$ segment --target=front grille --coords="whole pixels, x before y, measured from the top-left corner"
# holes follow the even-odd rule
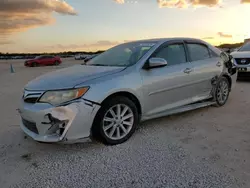
[[[22,118],[22,122],[25,127],[31,131],[37,134],[38,134],[38,129],[37,131],[36,123],[31,122]]]
[[[246,65],[250,64],[250,58],[237,58],[235,59],[238,65]]]

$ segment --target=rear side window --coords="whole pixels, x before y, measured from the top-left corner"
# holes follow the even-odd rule
[[[169,66],[170,65],[174,65],[187,62],[186,61],[186,55],[185,51],[184,46],[183,44],[171,44],[161,49],[161,50],[154,56],[158,58],[162,58],[166,60]]]
[[[188,44],[187,44],[190,55],[191,61],[195,61],[202,60],[210,58],[210,54],[208,49],[205,45],[192,43],[192,44],[190,43]]]

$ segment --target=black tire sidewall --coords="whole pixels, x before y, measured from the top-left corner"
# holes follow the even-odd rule
[[[37,67],[38,66],[36,62],[33,62],[32,65],[32,67]]]
[[[229,95],[230,92],[228,91],[228,94],[226,100],[222,103],[220,103],[217,97],[217,93],[219,88],[219,84],[223,81],[225,81],[226,82],[228,86],[228,90],[230,89],[229,83],[227,79],[228,78],[222,77],[221,77],[218,82],[216,86],[215,97],[216,104],[217,106],[221,106],[225,105],[228,99]]]
[[[115,97],[110,99],[105,102],[99,110],[95,118],[92,131],[94,137],[99,140],[108,145],[113,145],[120,144],[128,140],[132,135],[135,131],[136,127],[137,126],[139,122],[139,118],[138,111],[136,106],[131,100],[126,97],[121,97]],[[132,111],[134,115],[134,123],[131,130],[130,131],[126,136],[121,139],[117,140],[113,140],[107,137],[103,129],[103,120],[104,116],[109,109],[116,104],[124,104],[131,108]]]

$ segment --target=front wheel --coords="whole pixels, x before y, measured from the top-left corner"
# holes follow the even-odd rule
[[[224,77],[223,77],[219,79],[216,86],[215,91],[214,97],[216,104],[216,106],[223,106],[227,101],[229,96],[230,86],[228,80]]]
[[[104,103],[100,109],[95,119],[93,127],[93,136],[98,137],[97,139],[101,139],[105,144],[113,145],[122,143],[129,139],[135,131],[137,125],[139,121],[138,111],[135,104],[132,101],[125,97],[114,97]]]

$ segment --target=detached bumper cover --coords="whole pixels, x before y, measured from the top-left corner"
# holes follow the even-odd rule
[[[21,129],[28,135],[37,141],[46,142],[57,142],[72,141],[89,137],[91,132],[91,128],[96,114],[100,107],[99,105],[93,104],[84,100],[79,100],[65,106],[55,107],[49,104],[41,103],[30,104],[22,101],[19,110],[21,118]]]

